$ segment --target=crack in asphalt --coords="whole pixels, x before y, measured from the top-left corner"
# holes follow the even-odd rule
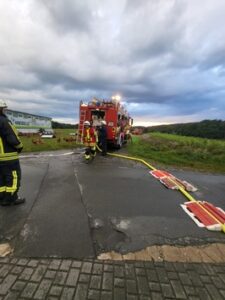
[[[78,173],[75,167],[75,163],[74,158],[75,157],[71,156],[71,160],[74,168],[74,173],[75,181],[79,188],[80,194],[81,202],[84,208],[85,212],[87,216],[88,222],[89,234],[92,242],[92,246],[93,252],[95,257],[97,257],[96,246],[95,248],[96,240],[95,242],[92,228],[92,216],[88,213],[88,209],[85,203],[83,195],[83,188],[81,183],[79,182]]]

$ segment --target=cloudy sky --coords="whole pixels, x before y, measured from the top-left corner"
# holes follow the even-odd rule
[[[78,121],[78,106],[80,100],[88,101],[93,97],[108,98],[117,93],[121,94],[122,98],[136,125],[149,125],[161,123],[191,122],[206,119],[225,119],[225,0],[77,0],[0,0],[0,97],[6,99],[10,109],[48,116],[55,120],[74,123]]]

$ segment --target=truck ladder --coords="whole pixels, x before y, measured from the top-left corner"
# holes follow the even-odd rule
[[[84,122],[86,118],[86,110],[82,110],[81,108],[80,113],[80,117],[78,129],[77,139],[77,143],[82,143],[83,134],[84,128]]]

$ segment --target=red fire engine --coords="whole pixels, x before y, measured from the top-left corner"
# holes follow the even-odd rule
[[[124,143],[130,138],[130,129],[132,125],[133,121],[125,109],[118,100],[114,99],[110,100],[101,100],[94,98],[87,104],[80,102],[79,117],[78,136],[78,140],[81,141],[83,133],[84,125],[83,126],[84,121],[89,121],[93,127],[98,128],[101,124],[102,119],[106,122],[107,132],[107,142],[117,148],[121,148]]]

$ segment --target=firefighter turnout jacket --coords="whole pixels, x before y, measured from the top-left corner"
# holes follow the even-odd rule
[[[96,144],[98,141],[98,135],[96,131],[93,127],[87,127],[89,128],[84,128],[83,137],[83,141],[84,145],[88,147],[88,146],[92,147],[96,146]]]
[[[8,118],[4,114],[0,114],[0,164],[5,164],[6,162],[13,161],[11,162],[18,160],[18,153],[22,152],[23,146],[23,145],[18,136],[17,130],[16,129]]]

